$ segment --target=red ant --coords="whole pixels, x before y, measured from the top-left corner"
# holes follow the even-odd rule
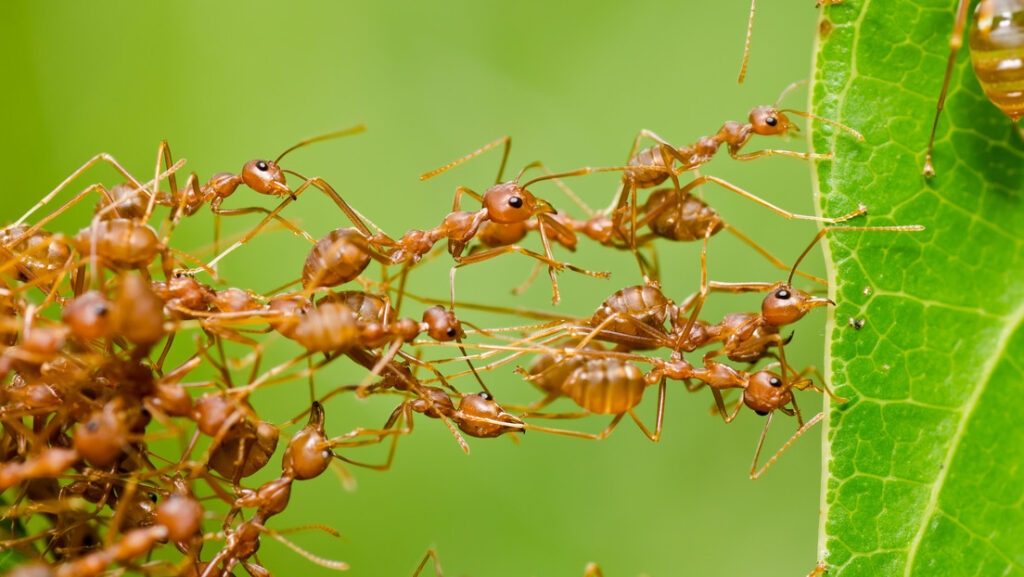
[[[582,274],[604,278],[609,274],[590,271],[554,260],[552,255],[547,230],[552,229],[568,235],[573,234],[549,215],[556,212],[548,202],[537,198],[526,189],[532,184],[546,180],[604,172],[629,170],[629,167],[583,168],[559,174],[547,174],[533,179],[522,185],[518,183],[525,171],[540,164],[533,163],[523,168],[515,179],[503,183],[501,179],[510,149],[511,139],[506,136],[444,166],[419,176],[421,180],[429,179],[502,144],[504,151],[495,185],[480,195],[465,187],[457,187],[452,212],[439,227],[428,231],[412,230],[387,249],[393,264],[408,261],[417,262],[439,239],[448,238],[449,252],[460,266],[482,261],[510,252],[520,252],[548,265],[552,286],[554,304],[560,300],[555,272],[566,268]],[[518,225],[535,218],[545,251],[542,255],[516,245],[506,245],[463,256],[467,243],[481,233],[483,225],[490,223],[501,225]],[[458,211],[463,193],[481,202],[484,208],[474,213]],[[653,170],[665,170],[652,167],[641,167]]]

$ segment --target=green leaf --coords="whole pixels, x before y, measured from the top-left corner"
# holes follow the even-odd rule
[[[1024,181],[1024,148],[1010,121],[984,97],[970,65],[966,45],[957,60],[937,137],[934,158],[937,175],[928,182],[920,174],[947,58],[955,4],[948,1],[850,1],[823,9],[813,82],[814,112],[861,130],[867,141],[859,143],[829,128],[813,136],[816,151],[835,150],[836,160],[820,164],[816,172],[820,209],[829,216],[846,212],[860,201],[868,205],[870,225],[923,224],[928,230],[916,233],[835,233],[826,245],[836,302],[827,351],[832,382],[850,402],[833,406],[828,415],[821,544],[832,576],[1024,575],[1024,255],[1024,210],[1021,192]],[[860,331],[848,325],[850,318],[866,320]]]

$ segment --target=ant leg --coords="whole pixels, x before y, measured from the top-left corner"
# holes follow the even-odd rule
[[[482,202],[482,196],[471,189],[463,186],[457,186],[453,199],[453,207],[452,211],[456,212],[461,210],[461,200],[463,195],[467,195],[480,202]]]
[[[698,186],[707,182],[713,182],[723,187],[749,199],[788,219],[808,220],[832,224],[844,221],[866,213],[867,209],[864,205],[860,205],[857,209],[845,215],[834,218],[817,217],[792,213],[776,206],[765,200],[728,182],[713,176],[701,176],[686,186]]]
[[[602,440],[609,435],[624,417],[625,413],[621,413],[616,415],[606,429],[600,433],[596,434],[592,434],[575,431],[536,426],[527,424],[523,428],[529,430],[533,430],[555,434],[593,440]]]
[[[135,187],[140,190],[144,190],[146,187],[127,171],[110,155],[106,153],[102,153],[95,156],[73,172],[52,191],[45,196],[15,222],[14,226],[22,225],[34,212],[48,203],[65,187],[73,180],[95,164],[100,161],[107,162]]]
[[[730,224],[721,221],[724,226],[724,228],[752,248],[767,260],[781,270],[791,270],[790,268],[769,252]],[[804,272],[797,272],[797,274],[814,282],[827,286],[827,282],[824,280]]]
[[[641,430],[651,441],[656,442],[660,439],[660,435],[662,430],[664,406],[665,400],[666,382],[665,377],[662,377],[659,387],[658,403],[657,405],[655,429],[654,434],[650,433],[646,426],[645,426],[631,407],[628,412]]]
[[[750,479],[755,480],[765,472],[795,441],[805,432],[823,418],[824,413],[819,413],[798,429],[794,435],[784,444],[760,470],[757,469],[757,461],[762,448],[766,433],[771,421],[772,412],[769,416],[760,440],[750,472]]]
[[[738,84],[742,84],[745,78],[748,62],[754,17],[755,14],[756,0],[752,0],[751,5],[745,44],[743,55],[741,70],[738,79]]]
[[[522,284],[512,289],[511,293],[515,295],[523,294],[536,279],[543,268],[543,263],[539,262],[534,265],[534,266],[527,278]]]
[[[950,41],[950,54],[942,87],[938,101],[936,113],[927,149],[925,163],[923,168],[922,175],[927,178],[934,176],[935,171],[931,161],[933,145],[936,133],[937,126],[944,104],[952,72],[955,65],[957,54],[963,42],[963,31],[965,26],[969,4],[966,0],[959,0],[953,31]]]
[[[390,469],[392,465],[396,451],[399,435],[393,434],[387,457],[384,463],[377,465],[365,463],[353,460],[338,454],[334,452],[334,457],[346,463],[356,466],[378,471],[386,471]],[[381,438],[376,439],[378,440],[370,442],[380,442]]]
[[[454,258],[459,267],[490,259],[506,253],[517,252],[534,258],[542,262],[555,270],[567,269],[582,274],[598,278],[608,278],[609,272],[595,272],[580,268],[570,264],[554,260],[553,258],[537,253],[516,245],[510,245],[508,246],[495,248],[469,255]]]
[[[559,178],[552,178],[554,184],[574,203],[590,218],[595,217],[597,213]],[[539,161],[532,163],[550,176],[556,174],[545,165]]]
[[[746,161],[773,155],[787,156],[804,159],[830,159],[834,157],[832,152],[822,154],[816,153],[808,153],[777,149],[764,149],[758,151],[742,154],[735,153],[730,149],[730,154],[735,160]]]
[[[553,262],[553,255],[551,250],[550,243],[545,230],[544,223],[540,215],[537,216],[538,225],[538,229],[542,242],[545,257]],[[557,284],[556,271],[554,267],[549,265],[548,269],[553,291],[552,304],[556,304],[560,301],[560,297]]]
[[[427,180],[461,164],[494,148],[500,144],[504,144],[504,148],[502,160],[499,169],[496,184],[501,182],[502,175],[505,168],[510,151],[511,141],[511,136],[504,136],[467,155],[449,163],[441,167],[420,175],[420,181]]]
[[[7,247],[12,247],[30,237],[49,222],[70,208],[84,198],[91,192],[97,192],[108,201],[108,206],[114,205],[114,200],[106,188],[99,184],[94,184],[77,194],[70,200],[53,212],[43,218],[38,222],[23,232],[11,241],[7,243]],[[20,221],[10,226],[14,227],[19,225]]]
[[[698,318],[709,291],[709,287],[706,260],[707,247],[709,239],[713,231],[713,227],[709,227],[706,231],[702,246],[701,257],[701,286],[700,291],[693,309],[681,334],[689,338],[692,329]],[[686,306],[690,306],[689,302]]]
[[[427,553],[423,558],[416,570],[411,577],[418,577],[426,565],[428,560],[432,558],[436,575],[439,577],[444,577],[440,562],[436,553],[433,549],[429,549]]]
[[[214,213],[221,216],[235,216],[254,213],[260,213],[269,215],[273,212],[263,207],[246,207],[248,208],[226,209],[217,209]],[[290,221],[278,215],[274,215],[271,217],[296,235],[304,238],[312,244],[316,244],[316,240],[308,233]]]
[[[335,570],[347,570],[349,567],[347,563],[327,559],[314,555],[285,538],[278,532],[261,526],[261,531],[269,535],[308,560],[323,567]],[[262,573],[252,573],[251,563],[243,563],[243,566],[255,577],[272,577],[271,573],[261,567]]]
[[[731,423],[737,417],[743,406],[742,397],[737,403],[735,407],[730,412],[726,407],[724,399],[720,390],[712,387],[711,390],[715,401],[715,405],[712,410],[712,414],[720,415],[725,423]]]

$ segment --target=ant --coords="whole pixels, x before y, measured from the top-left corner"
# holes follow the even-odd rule
[[[555,219],[549,215],[557,213],[550,203],[536,197],[526,189],[532,184],[547,180],[605,172],[644,169],[663,171],[668,169],[648,166],[592,168],[586,167],[563,173],[541,175],[520,186],[519,181],[527,169],[541,165],[537,162],[526,165],[512,181],[501,182],[511,144],[511,138],[506,136],[446,165],[421,175],[420,180],[426,180],[461,164],[500,145],[504,145],[504,151],[495,184],[481,195],[462,185],[456,188],[453,210],[441,225],[429,231],[412,230],[389,247],[391,262],[396,264],[410,260],[416,263],[439,239],[448,238],[449,252],[460,266],[482,261],[510,252],[519,252],[548,265],[553,293],[552,303],[558,303],[560,299],[555,272],[565,269],[600,278],[606,278],[609,273],[593,272],[554,260],[547,231],[552,229],[572,235]],[[485,224],[518,225],[537,218],[537,226],[544,249],[543,255],[513,244],[493,248],[464,256],[461,255],[469,242],[480,234]],[[484,208],[474,213],[460,211],[461,195],[467,195],[481,202]]]
[[[609,407],[616,403],[629,408],[618,414],[603,432],[595,435],[586,433],[526,425],[527,429],[597,440],[606,438],[628,411],[648,437],[657,442],[660,433],[664,406],[665,379],[684,381],[688,390],[694,391],[706,385],[711,389],[719,412],[725,422],[733,421],[744,406],[768,418],[757,447],[750,471],[750,479],[758,479],[796,439],[823,417],[821,412],[805,424],[791,391],[809,389],[833,395],[827,388],[819,388],[809,379],[803,378],[807,371],[797,374],[792,380],[767,370],[748,373],[706,358],[704,368],[697,368],[678,355],[666,360],[638,355],[577,347],[556,353],[555,361],[538,372],[528,376],[528,381],[567,375],[561,385],[561,393],[571,398],[588,411],[580,414],[527,414],[522,417],[574,418],[598,412],[593,407],[602,402]],[[799,429],[761,469],[756,466],[775,410],[797,417]],[[655,434],[650,434],[632,411],[644,387],[661,381]],[[726,408],[720,391],[741,388],[744,395],[731,414]],[[559,362],[571,362],[575,355],[587,356],[586,362],[576,364],[572,372],[559,370]],[[655,367],[645,374],[629,361],[649,363]],[[693,379],[700,381],[695,386],[688,383]],[[547,386],[559,384],[551,380]],[[550,349],[536,351],[550,353]],[[847,401],[833,396],[839,402]]]
[[[412,412],[418,412],[432,418],[441,418],[466,454],[470,453],[468,445],[459,433],[448,422],[449,418],[464,433],[473,437],[486,438],[496,437],[507,433],[524,431],[524,422],[503,410],[486,390],[477,394],[465,394],[456,408],[451,398],[444,390],[437,387],[420,386],[421,397],[404,401],[393,411],[383,428],[385,430],[392,428],[401,416],[406,424],[398,433],[403,435],[411,433],[413,429]]]
[[[622,232],[627,213],[631,221],[628,243],[635,256],[647,283],[648,279],[637,248],[637,189],[657,186],[671,178],[674,190],[681,190],[677,174],[694,170],[712,159],[722,145],[728,145],[729,156],[744,161],[772,155],[783,155],[806,159],[830,159],[832,154],[801,153],[787,150],[767,149],[741,154],[741,150],[754,135],[783,136],[800,128],[785,116],[790,113],[827,123],[847,131],[859,140],[863,140],[863,136],[853,129],[841,124],[810,113],[789,109],[779,109],[780,102],[795,87],[803,81],[792,84],[785,88],[774,105],[756,107],[750,111],[748,124],[731,121],[725,123],[716,134],[702,138],[692,145],[677,148],[650,130],[644,129],[635,138],[620,185],[609,211],[612,216],[614,229]],[[724,180],[710,176],[699,176],[686,188],[687,192],[700,185],[711,182],[747,198],[788,219],[809,220],[833,224],[858,216],[866,210],[862,205],[851,213],[835,218],[817,217],[792,213]],[[646,137],[654,141],[656,145],[638,151],[641,140]]]
[[[1024,11],[1018,4],[1001,0],[981,0],[975,8],[973,21],[968,36],[972,66],[976,77],[989,100],[1009,118],[1023,139],[1024,135],[1017,123],[1024,114],[1024,94],[1019,73],[1019,63],[1024,53],[1024,40],[1020,19]],[[927,178],[934,176],[935,172],[932,162],[932,150],[939,118],[943,109],[948,88],[958,52],[963,43],[963,34],[966,23],[969,4],[966,0],[959,0],[953,31],[950,41],[950,53],[928,145],[922,174]]]

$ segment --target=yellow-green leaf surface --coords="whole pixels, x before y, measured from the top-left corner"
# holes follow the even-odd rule
[[[985,98],[970,66],[966,46],[957,61],[935,148],[936,177],[927,182],[920,173],[949,48],[955,3],[948,1],[850,1],[824,10],[815,62],[813,95],[815,112],[862,130],[867,140],[860,144],[822,132],[814,137],[816,150],[836,150],[836,161],[821,164],[816,173],[821,211],[836,215],[863,201],[871,211],[868,224],[923,224],[927,231],[907,234],[838,233],[827,243],[837,301],[828,348],[832,382],[851,402],[834,406],[828,415],[821,546],[832,576],[1024,575],[1024,295],[1024,206],[1024,148],[1009,120]],[[850,326],[849,319],[866,321],[860,331]]]

